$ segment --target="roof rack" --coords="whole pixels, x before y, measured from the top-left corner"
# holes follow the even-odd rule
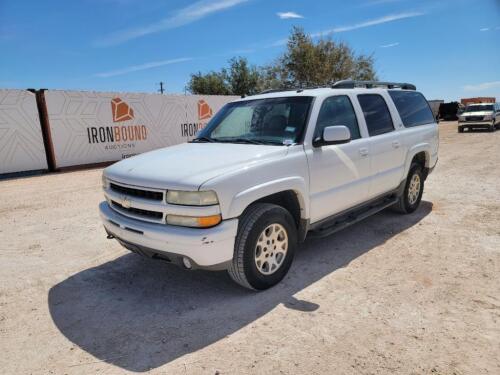
[[[258,93],[258,95],[265,94],[280,92],[293,91],[301,92],[305,90],[323,88],[342,89],[365,88],[386,88],[390,89],[399,88],[403,90],[416,90],[416,86],[412,84],[408,83],[389,82],[377,81],[368,81],[346,80],[342,80],[327,86],[312,86],[292,87],[277,89],[269,89]]]
[[[412,84],[408,83],[389,82],[375,81],[365,81],[347,80],[343,80],[334,83],[331,87],[336,89],[357,88],[375,88],[384,87],[389,89],[398,88],[405,90],[416,90],[416,86]]]
[[[262,94],[266,94],[278,92],[291,91],[299,90],[299,88],[283,88],[279,89],[269,89],[259,92],[258,95]]]
[[[322,88],[330,88],[331,86],[332,85],[329,85],[325,86],[304,86],[292,87],[277,89],[269,89],[258,93],[258,95],[278,92],[295,91],[299,93],[305,90],[315,89]]]

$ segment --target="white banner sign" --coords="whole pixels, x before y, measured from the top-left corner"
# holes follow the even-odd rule
[[[238,98],[234,96],[159,95],[155,94],[84,92],[49,90],[45,92],[51,134],[54,151],[56,168],[120,160],[144,152],[185,142],[193,138],[198,130],[202,129],[216,112],[225,104]]]
[[[35,94],[25,90],[0,90],[0,174],[48,169],[47,164]]]

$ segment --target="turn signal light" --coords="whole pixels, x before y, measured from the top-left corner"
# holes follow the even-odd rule
[[[221,214],[216,215],[200,217],[196,217],[176,215],[167,215],[166,220],[167,224],[181,226],[200,228],[206,228],[215,226],[221,222]]]

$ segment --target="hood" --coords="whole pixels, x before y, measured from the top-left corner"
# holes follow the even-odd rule
[[[196,190],[206,181],[212,178],[265,161],[271,158],[283,158],[287,153],[287,146],[262,145],[219,143],[186,143],[141,154],[118,162],[106,168],[103,172],[107,178],[123,183],[138,186],[165,189],[179,189]]]
[[[494,112],[490,110],[486,111],[482,111],[472,112],[464,112],[460,115],[463,116],[484,116],[493,115]]]

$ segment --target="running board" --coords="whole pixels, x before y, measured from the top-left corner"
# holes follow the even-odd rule
[[[313,224],[312,227],[307,236],[311,238],[320,238],[328,236],[362,220],[384,209],[397,203],[399,199],[397,195],[392,195],[369,203],[365,206],[354,209],[344,213],[339,214],[316,225]]]

